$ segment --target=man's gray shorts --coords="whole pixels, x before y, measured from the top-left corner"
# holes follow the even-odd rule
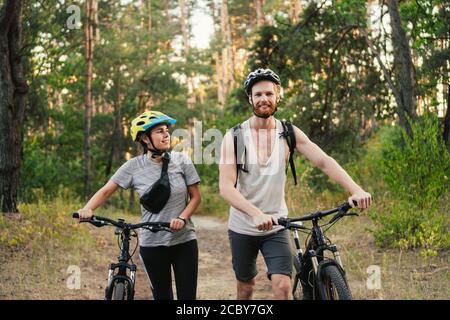
[[[228,230],[229,237],[232,256],[232,263],[236,278],[240,281],[246,282],[254,278],[258,272],[256,265],[257,255],[260,250],[267,266],[267,276],[270,278],[272,274],[282,274],[290,277],[292,272],[292,257],[289,234],[289,230],[282,230],[269,235],[253,236],[241,234]]]

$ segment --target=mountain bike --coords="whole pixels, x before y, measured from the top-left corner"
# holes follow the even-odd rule
[[[130,243],[131,237],[138,237],[135,230],[141,228],[149,230],[153,232],[163,231],[172,232],[170,228],[170,222],[146,222],[135,224],[125,223],[125,220],[119,219],[116,221],[108,218],[97,216],[92,216],[91,220],[79,222],[88,222],[97,227],[112,226],[116,226],[115,234],[118,238],[118,243],[120,251],[118,258],[118,263],[110,263],[108,270],[108,280],[105,292],[105,300],[133,300],[135,291],[135,276],[137,268],[133,262],[132,258],[138,246],[138,241],[132,253],[130,255]],[[77,219],[79,218],[79,213],[73,213],[72,216]],[[131,259],[131,265],[129,262]]]
[[[352,296],[348,284],[340,255],[336,245],[332,243],[330,239],[325,236],[325,232],[333,226],[338,221],[346,216],[358,216],[358,213],[348,212],[351,208],[350,203],[346,202],[333,209],[311,213],[298,218],[282,218],[278,219],[278,224],[290,230],[295,246],[295,251],[293,254],[293,262],[295,273],[293,281],[292,292],[294,299],[298,300],[302,298],[302,290],[304,299],[325,300],[351,300]],[[305,241],[305,252],[301,249],[298,231],[305,233],[308,235]],[[324,224],[318,224],[323,217],[336,213],[330,221]],[[304,227],[302,221],[312,221],[312,228]]]

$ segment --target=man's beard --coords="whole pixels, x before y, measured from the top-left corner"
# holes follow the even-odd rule
[[[273,105],[269,103],[265,103],[265,107],[263,112],[259,111],[261,110],[261,105],[257,106],[256,107],[253,103],[252,106],[253,112],[257,117],[264,118],[268,118],[274,114],[277,110],[276,105]]]

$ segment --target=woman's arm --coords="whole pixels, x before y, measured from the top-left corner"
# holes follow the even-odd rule
[[[119,187],[116,183],[111,180],[109,180],[102,188],[97,191],[94,195],[86,204],[82,209],[78,210],[79,216],[80,221],[90,220],[93,214],[94,210],[105,202]]]
[[[172,219],[171,221],[170,228],[175,229],[173,230],[178,230],[184,227],[185,224],[183,220],[182,219],[187,220],[190,218],[197,208],[201,201],[201,196],[200,192],[199,185],[197,182],[196,184],[190,185],[187,187],[190,199],[186,207],[179,216],[181,219]]]

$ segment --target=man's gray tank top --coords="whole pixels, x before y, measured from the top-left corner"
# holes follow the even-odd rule
[[[263,213],[272,215],[278,218],[283,217],[287,217],[288,211],[285,199],[286,165],[284,138],[279,134],[283,132],[282,122],[275,119],[276,123],[276,128],[275,139],[272,146],[272,151],[266,164],[258,163],[256,143],[252,137],[250,125],[250,118],[241,124],[241,130],[246,151],[245,161],[247,172],[240,170],[238,177],[236,188],[243,196],[247,200],[262,211]],[[229,229],[240,234],[253,235],[266,235],[280,230],[281,226],[275,226],[271,231],[261,231],[257,229],[252,217],[231,206],[229,218]]]

